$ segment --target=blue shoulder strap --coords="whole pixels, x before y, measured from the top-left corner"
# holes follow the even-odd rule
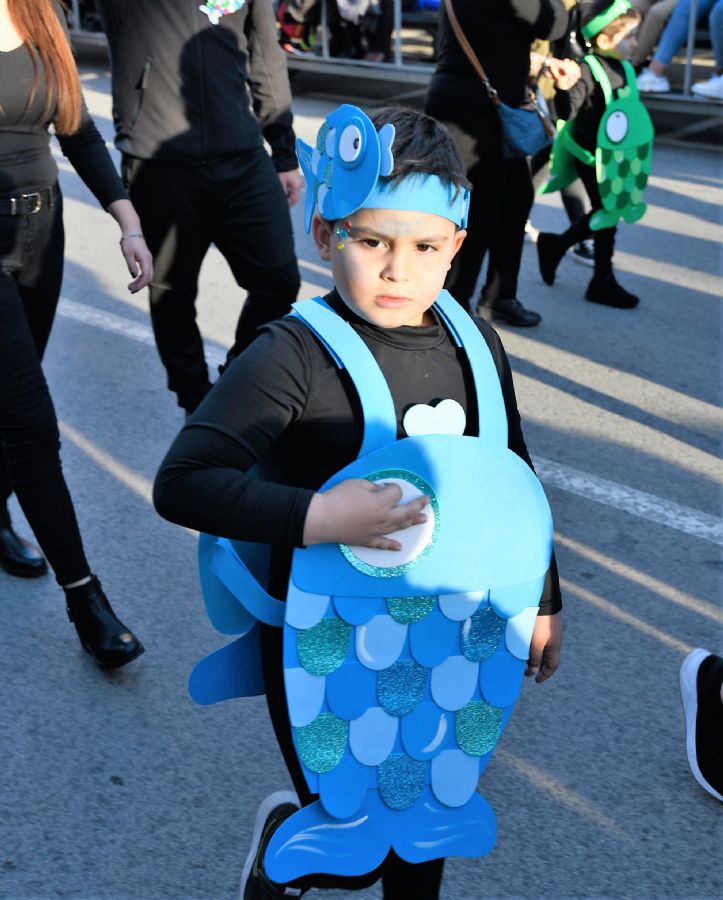
[[[397,440],[397,423],[393,400],[382,372],[368,347],[350,325],[334,312],[322,298],[316,297],[293,304],[293,313],[310,328],[326,348],[339,368],[346,369],[359,395],[364,421],[363,441],[359,457]],[[481,436],[488,442],[506,447],[508,438],[506,412],[499,378],[493,358],[484,338],[471,318],[447,291],[443,290],[435,302],[434,307],[455,343],[465,351],[469,361],[475,387]]]
[[[490,350],[481,332],[470,316],[446,290],[442,290],[434,305],[456,344],[465,350],[472,373],[477,399],[479,430],[481,436],[487,442],[507,447],[508,441],[508,429],[507,416],[499,376]]]
[[[293,314],[303,320],[326,348],[340,369],[346,369],[358,394],[362,408],[363,422],[363,439],[359,457],[397,440],[397,419],[392,397],[382,372],[368,347],[348,323],[335,313],[320,296],[293,303]]]

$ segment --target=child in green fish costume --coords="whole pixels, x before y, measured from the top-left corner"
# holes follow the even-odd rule
[[[639,21],[639,15],[626,0],[594,0],[583,12],[583,36],[592,43],[592,52],[581,60],[581,79],[568,91],[558,91],[556,105],[561,120],[553,149],[549,181],[541,191],[547,193],[558,191],[580,176],[591,202],[591,211],[562,234],[540,233],[537,245],[541,276],[548,285],[554,284],[556,268],[568,248],[591,236],[595,236],[595,271],[585,296],[589,301],[620,308],[633,308],[639,299],[619,285],[613,274],[612,265],[616,228],[620,218],[631,224],[642,217],[646,209],[643,196],[650,171],[654,130],[649,114],[639,98],[634,71],[628,60],[635,47],[634,31]]]

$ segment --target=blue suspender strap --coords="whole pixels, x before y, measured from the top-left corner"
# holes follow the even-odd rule
[[[507,416],[498,372],[491,353],[485,339],[472,319],[446,290],[442,290],[435,303],[434,307],[442,319],[456,344],[464,349],[472,372],[477,398],[480,437],[487,442],[507,447],[508,441]]]
[[[320,297],[293,303],[293,313],[307,325],[327,349],[338,367],[346,369],[359,396],[363,417],[363,439],[359,457],[395,441],[397,437],[397,419],[392,397],[383,374],[371,352],[349,324],[334,312]]]

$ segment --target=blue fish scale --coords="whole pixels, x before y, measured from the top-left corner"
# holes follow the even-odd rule
[[[381,798],[390,809],[401,810],[414,805],[426,784],[435,787],[431,764],[435,759],[442,796],[447,782],[454,782],[453,770],[462,757],[485,760],[499,739],[509,709],[491,705],[480,690],[480,663],[505,654],[504,635],[507,620],[485,605],[462,622],[454,621],[460,637],[456,653],[463,653],[433,667],[425,666],[413,657],[408,631],[397,657],[388,665],[374,670],[375,659],[362,664],[356,651],[358,629],[366,626],[351,624],[338,615],[336,600],[317,624],[307,629],[288,628],[290,659],[295,653],[301,666],[312,675],[325,675],[325,697],[318,714],[311,723],[293,729],[298,755],[311,785],[319,774],[331,773],[345,760],[355,758],[349,738],[349,726],[362,731],[365,745],[383,748],[384,758],[372,767],[357,761],[367,772],[364,783],[379,790]],[[437,596],[389,598],[385,605],[390,614],[383,614],[377,601],[369,600],[378,631],[420,621],[432,612],[444,615]],[[352,683],[374,678],[379,713],[369,716],[370,706],[359,715],[359,705],[343,701]],[[434,701],[430,687],[431,676],[436,670],[445,691],[453,697],[456,711],[446,712]],[[468,684],[456,679],[454,660],[467,667]],[[360,621],[366,617],[355,608],[350,618]],[[467,780],[473,788],[473,770],[468,770]],[[364,646],[373,653],[374,643]],[[374,702],[370,692],[366,703]],[[333,710],[328,703],[333,695]]]

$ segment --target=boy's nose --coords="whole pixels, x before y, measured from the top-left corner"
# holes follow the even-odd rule
[[[388,280],[396,282],[408,280],[409,274],[409,264],[408,255],[403,252],[397,251],[389,254],[383,275]]]

